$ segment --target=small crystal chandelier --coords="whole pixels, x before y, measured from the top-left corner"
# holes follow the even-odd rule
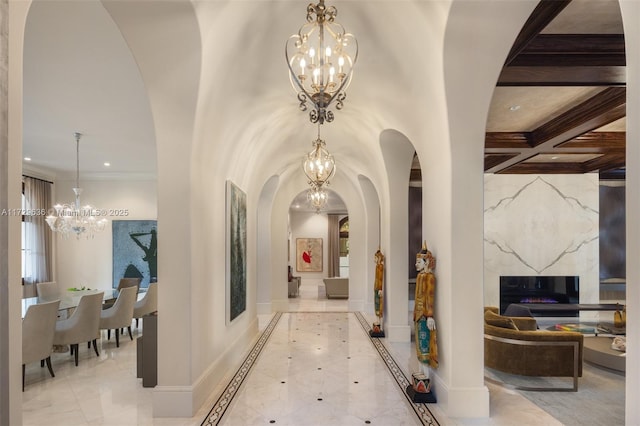
[[[328,195],[326,190],[321,186],[317,186],[311,183],[311,187],[307,193],[307,199],[311,206],[316,209],[316,213],[318,213],[324,208],[326,204],[328,199]]]
[[[346,96],[345,92],[351,81],[353,67],[357,59],[358,51],[357,41],[353,35],[346,32],[343,26],[335,21],[337,10],[334,6],[325,6],[324,0],[320,0],[317,5],[310,3],[307,8],[307,23],[302,26],[299,31],[288,39],[286,44],[285,53],[290,73],[290,80],[300,102],[299,106],[302,111],[307,111],[307,102],[313,103],[313,108],[309,113],[311,122],[320,124],[333,121],[335,115],[328,108],[335,99],[336,109],[341,110]]]
[[[89,238],[93,238],[95,233],[103,231],[106,227],[107,219],[103,217],[101,218],[103,211],[95,208],[89,205],[81,206],[80,197],[82,190],[79,185],[79,144],[82,133],[76,132],[74,134],[76,141],[76,185],[73,189],[75,196],[75,203],[56,204],[54,207],[56,213],[45,217],[52,231],[59,232],[65,239],[71,234],[75,234],[78,240],[82,234]]]
[[[314,148],[304,157],[303,166],[303,170],[308,179],[310,185],[320,188],[329,184],[329,180],[335,175],[336,169],[335,161],[333,157],[326,148],[326,142],[320,138],[320,126],[318,123],[318,136],[316,140],[312,142]]]

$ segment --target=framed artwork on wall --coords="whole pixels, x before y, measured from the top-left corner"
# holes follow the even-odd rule
[[[296,270],[299,272],[323,272],[323,242],[322,238],[296,238]]]
[[[226,290],[227,323],[230,323],[246,310],[246,268],[247,246],[247,217],[246,194],[231,181],[227,179],[226,184]]]
[[[140,287],[148,287],[150,282],[157,282],[157,220],[112,220],[112,256],[113,260],[112,285],[116,289],[121,278],[142,278]]]

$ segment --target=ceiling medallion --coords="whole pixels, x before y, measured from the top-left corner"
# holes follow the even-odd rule
[[[310,121],[316,123],[332,122],[334,118],[334,114],[329,108],[334,101],[336,110],[341,110],[346,96],[345,92],[351,81],[353,67],[356,61],[358,53],[357,41],[353,35],[346,32],[343,26],[335,21],[337,10],[334,6],[325,6],[324,0],[320,0],[317,5],[309,4],[307,8],[307,22],[299,29],[298,33],[291,36],[286,43],[285,53],[290,73],[290,80],[300,102],[299,106],[302,111],[307,111],[310,102],[313,106],[309,113]]]

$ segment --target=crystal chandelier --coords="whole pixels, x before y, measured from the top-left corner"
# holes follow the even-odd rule
[[[62,236],[66,238],[71,234],[75,234],[78,240],[82,234],[89,238],[93,238],[94,234],[104,230],[108,219],[102,217],[102,210],[97,209],[89,205],[81,206],[80,197],[82,190],[79,185],[79,144],[82,133],[74,133],[76,141],[76,185],[73,189],[75,196],[75,203],[56,204],[54,207],[56,213],[45,217],[52,231],[59,232]]]
[[[335,161],[333,157],[326,148],[326,142],[320,138],[320,125],[318,125],[318,136],[316,140],[312,142],[314,148],[304,157],[303,166],[303,170],[308,179],[310,185],[320,188],[329,184],[329,180],[335,175],[336,169]]]
[[[326,191],[322,186],[317,186],[311,183],[311,187],[307,193],[307,199],[311,206],[316,209],[316,213],[319,213],[321,209],[325,207],[328,199],[328,195]]]
[[[345,92],[351,81],[353,67],[357,59],[358,49],[357,41],[353,35],[346,32],[343,26],[335,21],[337,10],[334,6],[325,6],[324,0],[320,0],[317,5],[310,3],[307,8],[307,23],[302,26],[299,31],[288,39],[286,44],[285,53],[290,73],[291,84],[298,95],[299,106],[302,111],[307,111],[307,101],[314,105],[309,114],[311,122],[320,124],[333,121],[335,115],[328,108],[335,99],[336,109],[341,110],[346,96]]]

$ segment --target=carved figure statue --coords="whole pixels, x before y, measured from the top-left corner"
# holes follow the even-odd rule
[[[373,332],[381,332],[381,326],[384,308],[383,299],[384,262],[384,256],[379,248],[374,255],[376,264],[375,270],[374,291],[374,297],[375,313],[378,318],[377,322],[373,324]]]
[[[414,314],[413,318],[415,326],[415,335],[416,349],[418,360],[423,364],[436,369],[438,365],[437,343],[436,336],[436,325],[434,317],[434,310],[436,281],[434,273],[436,261],[431,252],[427,250],[426,243],[424,243],[422,249],[416,256],[416,268],[418,272],[416,280]],[[424,374],[428,377],[428,369],[425,368]]]

